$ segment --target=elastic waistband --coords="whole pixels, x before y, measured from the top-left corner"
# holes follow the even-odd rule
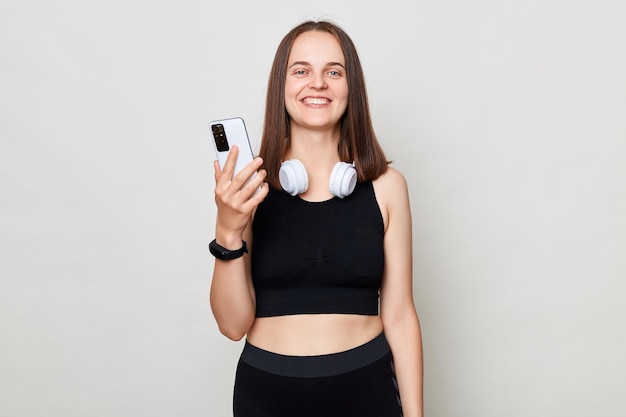
[[[266,372],[282,376],[303,378],[331,376],[346,373],[366,366],[380,359],[390,352],[390,348],[384,334],[383,333],[365,344],[343,352],[314,356],[293,356],[278,354],[261,349],[246,342],[240,360],[251,366]]]

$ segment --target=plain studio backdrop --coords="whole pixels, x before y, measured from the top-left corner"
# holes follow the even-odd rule
[[[414,293],[424,337],[426,415],[430,417],[624,416],[626,381],[626,8],[621,0],[441,1],[317,1],[76,1],[8,0],[0,5],[0,338],[0,415],[8,417],[229,416],[235,367],[242,345],[220,336],[209,309],[208,295],[213,261],[206,247],[214,235],[213,154],[207,123],[213,119],[237,116],[245,118],[254,149],[258,150],[269,69],[278,43],[287,31],[305,19],[330,19],[343,26],[355,41],[363,63],[375,127],[390,160],[408,179],[414,223]]]

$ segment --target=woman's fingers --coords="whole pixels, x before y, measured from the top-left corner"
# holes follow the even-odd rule
[[[227,178],[232,178],[234,173],[235,165],[239,152],[239,148],[235,145],[233,145],[229,152],[222,171],[223,174],[227,174]]]
[[[228,207],[236,212],[243,213],[250,211],[260,203],[268,192],[268,188],[264,190],[262,186],[266,177],[265,170],[259,170],[263,162],[260,157],[255,158],[238,173],[233,176],[236,160],[239,151],[237,147],[233,146],[222,168],[220,168],[218,161],[214,161],[215,181],[216,179],[215,195],[218,206],[223,208]],[[251,200],[252,195],[256,198]]]
[[[255,174],[262,164],[262,159],[259,157],[255,158],[248,164],[238,173],[232,178],[233,185],[239,190],[243,188],[246,183],[252,181],[251,177]]]
[[[244,201],[243,205],[246,210],[251,210],[263,201],[269,191],[269,187],[265,180],[267,173],[265,170],[259,170],[256,176],[249,181],[241,190],[240,193]]]
[[[214,166],[215,170],[216,184],[221,178],[226,182],[232,182],[237,190],[241,189],[249,180],[252,175],[259,169],[263,162],[260,157],[256,157],[235,175],[234,176],[234,171],[239,150],[237,146],[233,145],[221,170],[216,160]]]
[[[234,144],[228,155],[223,167],[220,167],[218,160],[214,161],[215,177],[216,181],[216,185],[219,185],[220,178],[224,178],[230,180],[233,176],[234,169],[236,160],[238,155],[238,147]]]

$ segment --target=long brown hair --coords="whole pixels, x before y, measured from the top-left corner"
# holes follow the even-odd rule
[[[374,180],[385,172],[389,163],[376,137],[371,120],[364,77],[361,64],[354,44],[348,35],[338,26],[326,21],[307,21],[293,28],[282,40],[277,49],[270,74],[267,92],[265,114],[261,145],[259,154],[264,159],[264,167],[268,173],[267,182],[275,188],[280,189],[279,171],[282,160],[288,148],[290,135],[290,119],[285,106],[285,87],[288,59],[295,39],[301,34],[308,31],[320,31],[329,33],[337,39],[342,49],[345,59],[348,88],[348,102],[347,107],[340,121],[340,138],[338,146],[339,157],[342,161],[350,163],[354,161],[359,181]]]

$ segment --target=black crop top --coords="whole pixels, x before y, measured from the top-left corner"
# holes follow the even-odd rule
[[[329,313],[372,315],[378,315],[378,297],[384,266],[383,240],[384,228],[382,217],[371,181],[357,184],[353,193],[343,199],[335,197],[323,202],[308,202],[298,197],[294,197],[283,191],[270,188],[269,194],[258,207],[253,222],[252,276],[256,295],[256,317],[264,317],[297,314],[312,314]]]

